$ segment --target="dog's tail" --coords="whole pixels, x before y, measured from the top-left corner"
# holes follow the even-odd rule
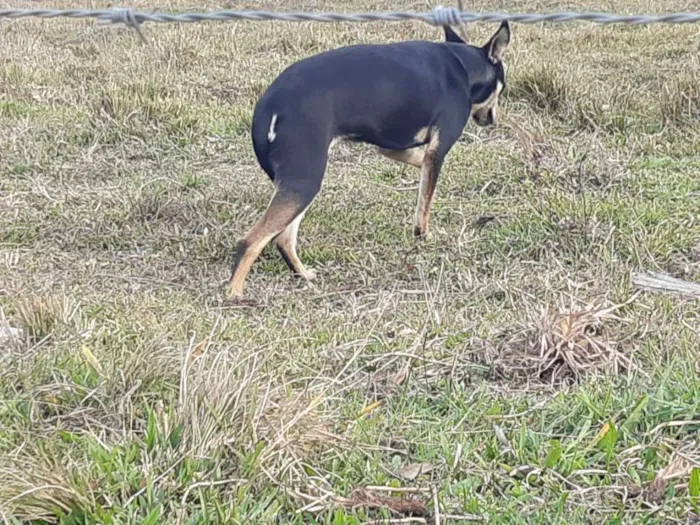
[[[273,182],[275,178],[274,168],[270,156],[271,146],[276,139],[281,119],[280,114],[272,112],[263,106],[258,105],[255,110],[252,123],[252,140],[255,153],[259,163]]]

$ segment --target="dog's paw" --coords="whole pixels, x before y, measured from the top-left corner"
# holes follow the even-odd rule
[[[317,271],[315,269],[311,268],[305,268],[305,271],[301,275],[304,279],[308,281],[312,281],[316,279],[318,275]]]
[[[427,229],[424,229],[418,226],[414,226],[413,235],[415,239],[420,240],[424,240],[428,238],[428,233]]]
[[[239,300],[243,298],[243,290],[233,286],[227,285],[225,293],[225,298],[227,302],[234,302]]]

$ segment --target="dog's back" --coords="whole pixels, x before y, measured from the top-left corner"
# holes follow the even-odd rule
[[[289,147],[291,142],[298,143],[298,134],[313,135],[314,151],[326,148],[334,138],[341,137],[395,150],[411,148],[425,143],[426,137],[416,137],[418,131],[434,123],[439,114],[468,112],[469,81],[457,57],[448,47],[456,45],[421,41],[413,41],[384,45],[356,45],[330,51],[297,62],[282,72],[260,99],[254,112],[252,133],[254,146],[259,162],[274,181],[275,175],[274,149]]]

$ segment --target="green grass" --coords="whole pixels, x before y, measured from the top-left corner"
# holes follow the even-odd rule
[[[700,302],[673,295],[633,294],[632,272],[653,270],[700,282],[700,157],[697,26],[607,27],[584,24],[514,25],[501,127],[486,131],[469,126],[445,163],[431,219],[431,238],[418,244],[411,237],[418,173],[358,145],[336,146],[323,188],[301,226],[300,257],[320,274],[311,285],[292,277],[273,246],[263,252],[247,281],[246,302],[232,306],[221,300],[236,241],[260,218],[272,189],[255,160],[248,135],[255,99],[284,67],[303,56],[349,43],[441,38],[440,31],[420,23],[376,24],[237,23],[146,26],[147,46],[127,30],[73,20],[21,20],[0,25],[0,320],[26,333],[20,343],[0,346],[0,519],[10,523],[311,523],[345,525],[404,518],[382,510],[342,505],[357,489],[369,486],[414,488],[430,514],[445,523],[688,523],[700,515],[700,381]],[[632,369],[613,371],[603,361],[580,378],[552,383],[524,357],[556,328],[542,329],[545,308],[581,311],[589,304],[620,304],[632,300],[586,334],[612,355],[626,356]],[[381,0],[314,3],[313,9],[354,11],[397,8]],[[434,470],[414,480],[399,476],[406,465],[428,461]],[[467,28],[476,43],[485,42],[495,28],[487,24]],[[159,10],[193,9],[193,5],[159,0],[148,5]],[[648,3],[624,0],[615,11],[647,12]],[[482,11],[514,10],[507,2],[469,4]],[[599,11],[609,7],[581,0],[566,8]],[[680,0],[667,0],[658,11],[688,10]],[[273,1],[228,7],[280,9]],[[552,10],[533,0],[517,11]],[[373,497],[393,494],[369,488]]]

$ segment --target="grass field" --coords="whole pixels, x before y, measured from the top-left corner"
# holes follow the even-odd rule
[[[301,57],[342,45],[419,38],[441,40],[441,30],[419,23],[322,24],[264,23],[145,25],[146,46],[128,29],[81,20],[0,21],[0,321],[25,332],[21,341],[0,346],[0,521],[47,523],[409,523],[407,507],[414,507],[413,523],[685,523],[700,520],[700,302],[669,294],[634,294],[632,272],[657,271],[700,282],[700,26],[605,27],[588,24],[514,25],[500,127],[484,130],[469,126],[447,160],[434,202],[430,238],[420,244],[411,239],[418,173],[354,144],[334,149],[323,190],[301,224],[300,255],[320,276],[311,285],[293,278],[272,245],[260,257],[247,281],[246,301],[231,305],[222,299],[235,243],[262,214],[273,188],[254,159],[249,130],[255,100],[282,69]],[[178,0],[138,0],[136,8],[166,10],[241,8],[328,10],[430,9],[427,3],[349,0],[187,4]],[[625,13],[693,10],[691,1],[475,1],[467,7],[483,11],[605,10]],[[107,1],[0,1],[0,7],[106,7]],[[480,24],[467,28],[471,41],[483,44],[498,25]]]

